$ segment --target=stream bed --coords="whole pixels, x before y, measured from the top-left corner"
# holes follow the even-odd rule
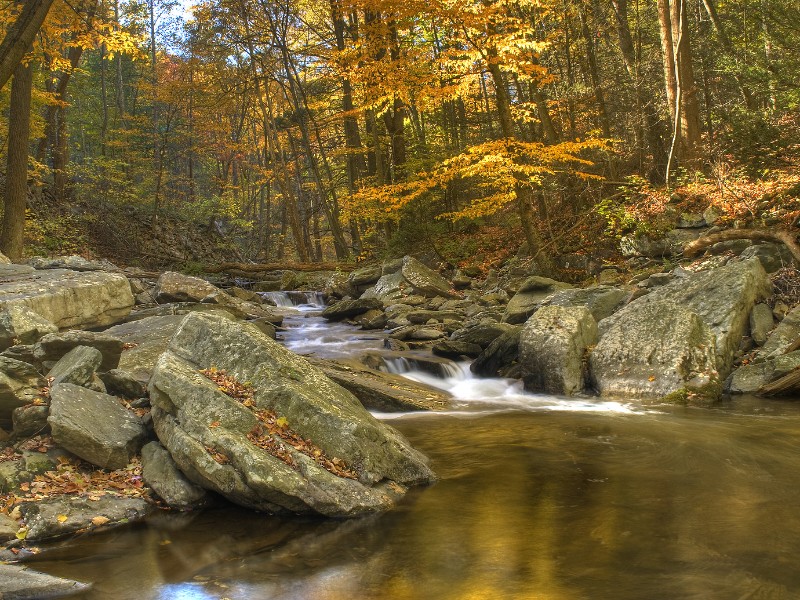
[[[472,379],[464,365],[456,365],[445,380],[414,372],[406,374],[454,392],[457,408],[446,413],[380,414],[429,457],[441,481],[430,487],[413,490],[398,508],[385,514],[345,521],[267,516],[231,506],[195,513],[158,515],[145,524],[53,544],[28,564],[35,569],[96,584],[84,598],[191,600],[219,599],[368,600],[405,600],[800,599],[800,512],[796,504],[800,487],[800,406],[793,402],[738,398],[713,409],[654,407],[526,394],[512,381]],[[382,336],[320,323],[311,304],[292,310],[283,340],[292,350],[332,357],[382,347]]]

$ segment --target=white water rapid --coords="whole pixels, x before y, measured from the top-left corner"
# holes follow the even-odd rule
[[[592,398],[571,398],[525,392],[520,381],[501,378],[478,378],[469,370],[469,362],[458,363],[439,359],[434,363],[425,363],[425,353],[411,353],[401,357],[386,354],[384,370],[444,390],[453,396],[456,410],[443,412],[373,413],[383,419],[413,416],[431,416],[454,413],[476,415],[492,412],[521,410],[528,411],[609,412],[627,414],[652,412],[629,404]],[[278,337],[286,347],[296,353],[331,359],[352,359],[365,352],[380,353],[384,351],[385,332],[363,331],[345,323],[330,323],[318,315],[324,307],[321,295],[315,292],[271,292],[263,294],[274,301],[284,315],[284,330]]]

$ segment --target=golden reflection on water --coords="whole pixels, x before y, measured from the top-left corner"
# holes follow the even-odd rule
[[[469,418],[440,416],[392,421],[431,459],[442,480],[431,488],[414,491],[403,505],[388,514],[352,521],[280,519],[231,508],[196,515],[163,517],[142,528],[79,539],[47,553],[33,566],[52,573],[97,583],[88,598],[152,599],[399,600],[769,599],[800,598],[800,573],[794,565],[800,548],[800,515],[795,508],[800,477],[800,416],[794,408],[776,416],[682,409],[662,414],[634,415],[559,413],[508,413]]]

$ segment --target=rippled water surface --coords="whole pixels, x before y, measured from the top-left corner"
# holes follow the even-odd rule
[[[800,509],[800,409],[793,403],[741,399],[713,410],[648,407],[527,395],[504,381],[477,382],[457,377],[443,384],[451,389],[461,384],[457,409],[446,414],[396,415],[389,421],[430,457],[440,482],[412,492],[398,508],[386,514],[350,521],[277,518],[228,507],[191,515],[160,515],[141,527],[71,540],[46,551],[31,565],[47,572],[96,583],[88,598],[173,599],[420,600],[769,599],[800,598]]]

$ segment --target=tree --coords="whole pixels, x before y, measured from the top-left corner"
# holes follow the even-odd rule
[[[17,2],[13,4],[22,4],[21,10],[7,31],[0,45],[0,90],[5,85],[26,53],[30,51],[34,39],[41,27],[52,5],[54,0],[27,0],[23,3]]]

